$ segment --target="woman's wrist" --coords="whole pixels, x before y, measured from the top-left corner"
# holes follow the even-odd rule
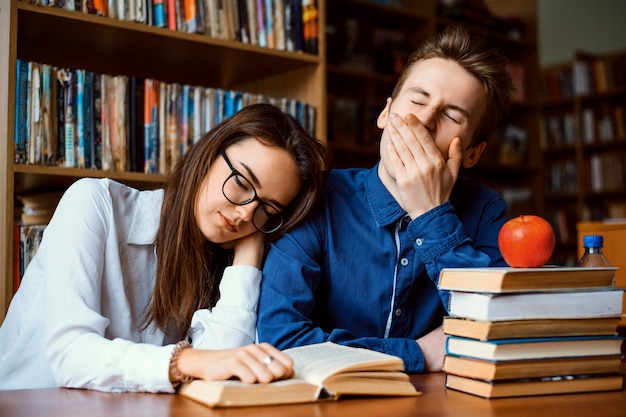
[[[179,364],[180,356],[185,349],[190,349],[191,345],[186,339],[177,343],[172,352],[169,367],[169,378],[172,383],[178,383],[180,382],[185,383],[190,382],[194,379],[192,376],[184,373],[180,371]]]

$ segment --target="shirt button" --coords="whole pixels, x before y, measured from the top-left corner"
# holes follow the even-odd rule
[[[397,317],[401,316],[402,312],[403,311],[399,308],[395,310],[395,316],[397,316]]]
[[[421,246],[423,242],[423,239],[421,238],[417,238],[415,241],[418,246]]]
[[[408,259],[406,258],[402,258],[400,261],[401,265],[403,266],[407,266],[408,264]]]

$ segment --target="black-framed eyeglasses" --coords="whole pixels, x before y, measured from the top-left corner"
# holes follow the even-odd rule
[[[280,211],[271,204],[266,202],[259,198],[255,188],[252,184],[246,177],[233,167],[225,152],[221,150],[221,155],[232,172],[223,183],[222,191],[225,198],[234,205],[246,205],[256,201],[260,204],[255,208],[252,218],[252,222],[256,229],[261,232],[267,234],[274,232],[280,228],[283,224],[283,217]]]

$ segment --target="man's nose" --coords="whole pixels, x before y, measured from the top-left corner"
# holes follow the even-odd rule
[[[426,106],[415,114],[419,121],[430,131],[434,130],[436,126],[436,110],[432,107]]]

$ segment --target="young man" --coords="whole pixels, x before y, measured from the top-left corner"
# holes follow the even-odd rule
[[[378,117],[377,124],[382,130],[379,163],[371,169],[335,170],[331,173],[320,208],[303,223],[273,244],[265,262],[258,316],[258,338],[282,348],[328,341],[390,353],[402,357],[407,372],[441,371],[445,349],[445,337],[440,326],[448,301],[448,293],[437,289],[438,276],[443,267],[478,267],[504,264],[497,243],[497,234],[505,220],[505,203],[494,190],[458,175],[461,167],[470,168],[476,164],[508,106],[513,85],[507,71],[505,58],[492,50],[485,50],[481,41],[473,39],[459,28],[453,26],[412,53],[392,95]]]

